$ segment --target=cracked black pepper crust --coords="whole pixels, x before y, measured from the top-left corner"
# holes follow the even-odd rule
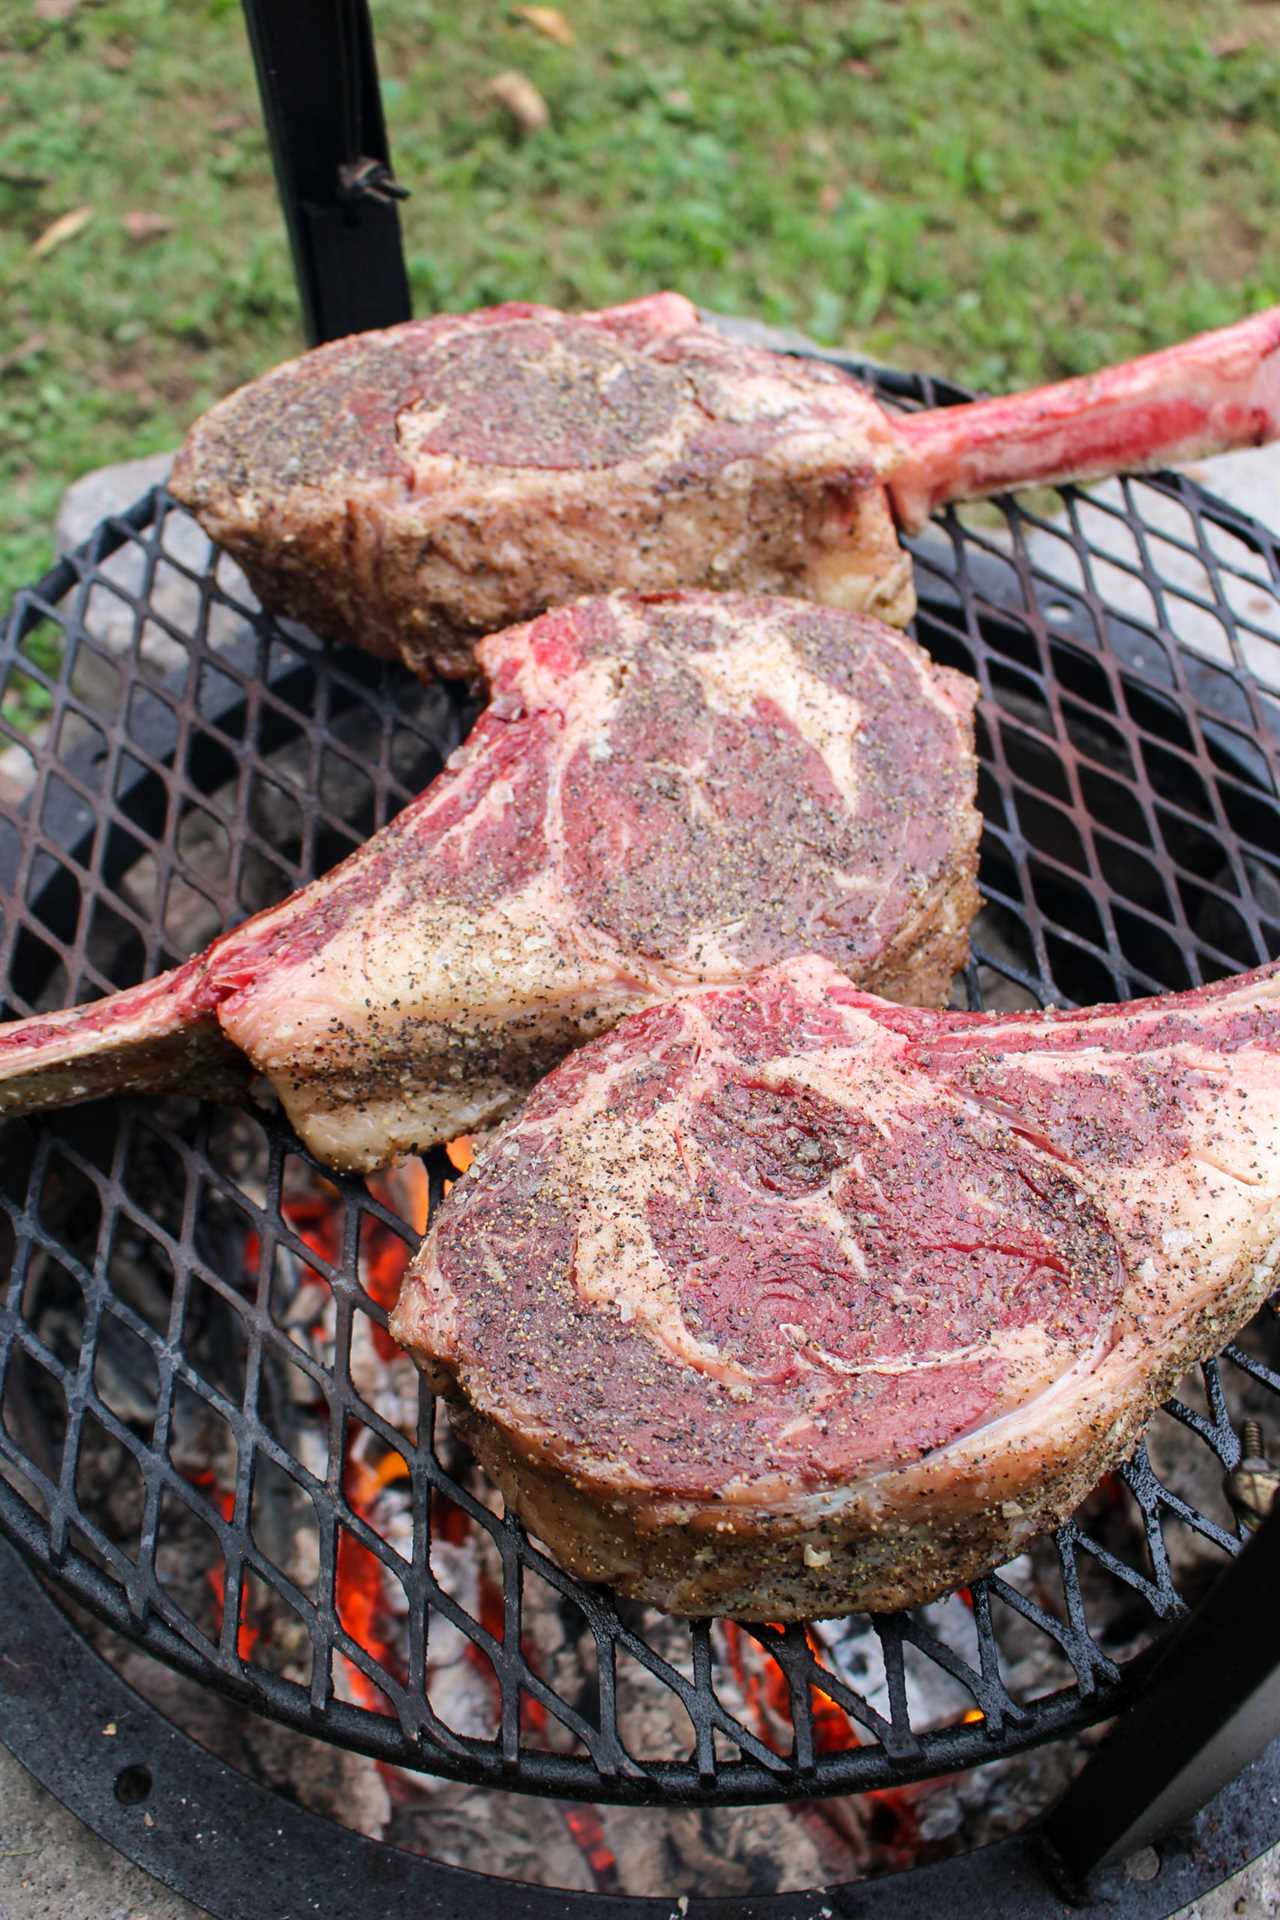
[[[472,677],[477,637],[592,592],[689,588],[796,593],[905,624],[913,608],[909,573],[881,482],[900,454],[890,422],[867,392],[837,370],[738,347],[703,326],[688,303],[670,294],[593,316],[520,306],[421,321],[323,346],[229,396],[193,427],[172,470],[171,490],[241,565],[267,608],[308,622],[319,634],[406,661],[414,670]]]
[[[1185,995],[1068,1015],[939,1015],[877,1002],[811,959],[635,1018],[569,1059],[490,1143],[438,1217],[392,1320],[509,1503],[566,1568],[676,1612],[781,1620],[921,1603],[1011,1557],[1060,1520],[1127,1451],[1186,1366],[1218,1349],[1272,1290],[1280,1225],[1280,964]],[[857,1369],[871,1358],[890,1376],[904,1356],[920,1367],[921,1394],[877,1396]],[[817,1231],[834,1206],[856,1248]],[[1047,1336],[1019,1376],[1019,1334]],[[822,1061],[823,1078],[811,1086],[802,1063]]]

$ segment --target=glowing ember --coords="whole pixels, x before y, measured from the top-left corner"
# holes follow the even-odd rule
[[[248,1661],[261,1635],[259,1629],[247,1623],[249,1578],[247,1571],[242,1577],[239,1601],[239,1621],[237,1635],[237,1655],[243,1661]],[[223,1519],[229,1522],[233,1517],[235,1500],[233,1491],[218,1488],[212,1471],[202,1470],[189,1475],[192,1484],[200,1488],[217,1508]],[[216,1632],[220,1634],[225,1612],[226,1576],[225,1562],[219,1557],[218,1562],[207,1570],[205,1577],[215,1599]]]
[[[311,1176],[307,1185],[282,1197],[281,1214],[318,1266],[296,1260],[291,1276],[296,1296],[288,1308],[288,1327],[318,1358],[325,1359],[334,1333],[334,1300],[320,1268],[341,1264],[348,1211],[339,1190],[321,1176]],[[353,1644],[402,1684],[407,1677],[399,1620],[404,1600],[394,1576],[348,1529],[341,1529],[337,1542],[334,1601],[339,1622]],[[366,1427],[351,1423],[346,1438],[342,1488],[351,1511],[383,1538],[391,1539],[408,1518],[409,1460]],[[392,1384],[395,1366],[411,1367],[385,1329],[368,1315],[357,1315],[352,1336],[352,1377],[365,1397],[409,1436],[412,1415],[399,1419]],[[368,1298],[387,1311],[394,1305],[413,1250],[411,1242],[373,1214],[364,1214],[360,1225],[359,1276]],[[412,1156],[366,1181],[371,1196],[418,1235],[425,1230],[429,1209],[429,1182],[422,1160]],[[483,1569],[477,1540],[475,1571],[477,1585],[468,1605],[488,1634],[501,1642],[506,1628],[502,1585]],[[484,1649],[462,1634],[455,1657],[473,1674],[495,1728],[501,1715],[501,1682]],[[459,1549],[474,1538],[475,1526],[462,1507],[438,1494],[432,1508],[432,1537]],[[391,1704],[355,1658],[343,1656],[343,1674],[353,1700],[372,1711],[388,1714]],[[525,1692],[520,1701],[520,1723],[526,1734],[542,1732],[548,1720],[545,1706]],[[475,1142],[465,1136],[448,1146],[450,1162],[461,1173],[471,1163]],[[250,1233],[245,1246],[245,1267],[256,1275],[263,1257],[259,1236]],[[436,1638],[446,1647],[450,1638],[442,1631]]]
[[[761,1739],[777,1753],[788,1753],[793,1736],[790,1690],[782,1669],[759,1641],[735,1623],[724,1622],[723,1631],[729,1662]],[[913,1865],[919,1844],[919,1825],[910,1790],[876,1790],[865,1797],[873,1809],[873,1832],[888,1864],[899,1868]],[[851,1717],[813,1681],[809,1690],[815,1749],[820,1752],[846,1750],[862,1744]],[[843,1831],[849,1815],[840,1800],[797,1802],[797,1813]],[[809,1651],[821,1661],[824,1649],[811,1628],[804,1629]]]
[[[605,1843],[604,1824],[599,1808],[589,1804],[581,1804],[565,1808],[564,1818],[569,1831],[582,1851],[592,1872],[598,1890],[604,1892],[616,1890],[619,1884],[616,1855]]]
[[[293,1261],[294,1298],[289,1302],[288,1327],[294,1338],[322,1358],[333,1337],[333,1296],[322,1270],[341,1263],[348,1211],[340,1191],[321,1175],[310,1175],[307,1184],[281,1197],[281,1216],[316,1263]],[[396,1658],[394,1610],[388,1599],[389,1580],[378,1558],[343,1528],[338,1536],[335,1576],[335,1605],[340,1623],[353,1642],[390,1673],[402,1678]],[[392,1487],[409,1477],[408,1459],[354,1424],[348,1431],[343,1471],[344,1492],[352,1511],[379,1532],[374,1509]],[[371,1214],[364,1214],[360,1230],[360,1278],[369,1299],[387,1311],[393,1306],[414,1247],[392,1227]],[[418,1235],[425,1230],[429,1205],[429,1182],[422,1160],[411,1156],[366,1181],[371,1196]],[[353,1332],[352,1355],[354,1374],[359,1339],[367,1342],[368,1366],[385,1370],[402,1356],[384,1327],[362,1313]],[[376,1712],[389,1712],[389,1702],[352,1659],[344,1658],[343,1667],[356,1702]],[[212,1471],[192,1475],[227,1519],[232,1515],[235,1494],[218,1486]],[[241,1591],[238,1648],[241,1658],[248,1658],[260,1635],[245,1619],[248,1579]],[[259,1275],[263,1252],[260,1234],[250,1230],[243,1245],[246,1275]],[[225,1573],[220,1563],[207,1576],[215,1598],[219,1630],[225,1605]]]
[[[724,1633],[731,1667],[762,1739],[777,1753],[789,1751],[792,1723],[789,1685],[781,1668],[759,1643],[734,1622],[725,1622]],[[810,1702],[816,1750],[823,1752],[845,1750],[862,1744],[851,1717],[817,1685],[810,1683]],[[822,1648],[810,1630],[806,1630],[806,1641],[815,1658],[821,1658]]]
[[[447,1144],[445,1150],[450,1162],[459,1173],[467,1172],[475,1156],[476,1147],[474,1135],[462,1135]]]
[[[435,1537],[458,1547],[474,1535],[474,1524],[469,1515],[445,1495],[437,1491],[432,1498],[432,1530]],[[480,1624],[496,1642],[505,1638],[505,1607],[501,1586],[483,1570],[479,1574],[478,1595],[478,1615]],[[495,1724],[501,1713],[501,1684],[489,1658],[480,1646],[468,1638],[464,1650],[464,1658],[484,1679],[491,1692]],[[547,1710],[540,1701],[523,1692],[520,1703],[520,1722],[524,1732],[543,1731],[547,1722]],[[523,1639],[521,1649],[527,1663],[536,1670],[532,1646]]]
[[[471,1522],[469,1517],[459,1505],[438,1489],[432,1492],[431,1529],[434,1538],[459,1546],[471,1532]]]
[[[350,1638],[390,1673],[395,1671],[394,1653],[381,1625],[385,1617],[384,1573],[378,1559],[345,1529],[340,1532],[336,1560],[335,1603],[339,1621]],[[375,1712],[388,1713],[392,1710],[382,1691],[371,1682],[356,1663],[348,1658],[345,1662],[349,1683],[358,1703]]]

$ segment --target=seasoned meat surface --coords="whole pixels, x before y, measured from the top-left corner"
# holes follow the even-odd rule
[[[441,1211],[405,1284],[391,1327],[455,1407],[460,1427],[512,1506],[569,1570],[674,1611],[777,1620],[919,1604],[1007,1559],[1064,1516],[1130,1445],[1182,1369],[1217,1349],[1271,1291],[1280,1239],[1280,966],[1188,994],[1071,1014],[969,1015],[897,1008],[853,987],[828,961],[811,956],[647,1010],[568,1058],[489,1142]]]
[[[892,419],[857,382],[830,365],[743,347],[702,323],[688,300],[667,292],[599,313],[569,314],[525,304],[417,321],[322,346],[231,395],[194,426],[173,470],[172,490],[242,565],[268,608],[306,620],[319,632],[442,674],[473,674],[476,637],[587,593],[692,588],[795,594],[904,625],[914,606],[909,563],[896,531],[916,529],[940,503],[1024,484],[1151,466],[1272,437],[1280,414],[1280,308],[1120,368],[1034,392]]]
[[[707,588],[807,595],[904,623],[912,608],[908,562],[900,550],[877,474],[896,457],[891,428],[872,397],[836,370],[737,347],[701,324],[688,301],[669,293],[598,314],[572,315],[521,305],[417,321],[321,347],[230,396],[194,427],[173,470],[172,489],[243,566],[266,606],[307,620],[318,632],[446,674],[472,674],[474,639],[508,622],[601,590]]]
[[[176,973],[88,1007],[0,1028],[0,1111],[24,1111],[123,1088],[224,1086],[249,1065],[272,1081],[301,1136],[330,1164],[360,1169],[494,1120],[570,1048],[635,1009],[804,951],[821,953],[888,996],[937,1004],[967,954],[967,927],[977,904],[973,682],[933,664],[911,640],[873,620],[795,601],[695,594],[586,601],[480,643],[491,699],[470,737],[422,796],[335,871],[218,941]]]

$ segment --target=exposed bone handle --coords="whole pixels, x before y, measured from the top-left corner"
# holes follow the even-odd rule
[[[241,1091],[251,1078],[247,1060],[222,1034],[205,984],[203,963],[197,960],[139,986],[83,1006],[0,1026],[0,1114],[37,1111],[116,1093],[181,1091],[225,1095]]]
[[[888,484],[899,523],[908,532],[919,529],[938,505],[1024,486],[1143,470],[1264,443],[1280,434],[1280,306],[1115,368],[1025,392],[909,416],[895,423],[907,451]]]

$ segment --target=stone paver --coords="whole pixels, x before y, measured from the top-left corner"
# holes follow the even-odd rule
[[[197,1920],[202,1911],[168,1891],[92,1833],[45,1790],[0,1745],[0,1920]]]

